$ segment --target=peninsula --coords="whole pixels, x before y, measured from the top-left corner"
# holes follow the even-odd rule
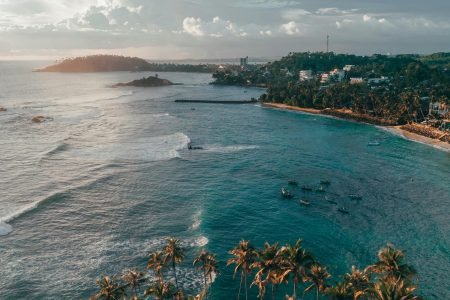
[[[129,57],[114,55],[93,55],[91,56],[78,57],[72,58],[68,58],[49,66],[34,71],[37,72],[52,72],[75,73],[109,72],[122,71],[130,71],[139,72],[143,71],[166,72],[186,72],[211,73],[218,67],[213,64],[198,64],[194,65],[184,64],[162,63],[151,63],[141,58],[135,57]]]
[[[384,126],[388,128],[396,128],[447,144],[450,144],[450,53],[437,53],[424,56],[412,54],[404,55],[385,55],[361,56],[328,52],[306,52],[302,53],[292,53],[276,61],[262,65],[252,65],[243,61],[242,65],[219,69],[213,74],[214,84],[244,86],[267,87],[266,93],[262,94],[259,100],[267,107],[296,110],[332,116],[344,119]],[[430,144],[426,138],[423,142]],[[404,134],[406,138],[412,134]]]
[[[141,79],[134,80],[130,82],[124,83],[118,83],[113,85],[112,87],[132,86],[139,87],[154,87],[165,86],[173,85],[175,84],[166,79],[161,79],[156,76],[148,76],[150,77],[145,77]]]

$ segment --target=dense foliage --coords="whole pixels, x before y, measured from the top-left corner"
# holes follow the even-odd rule
[[[249,289],[257,290],[257,298],[262,299],[303,299],[307,294],[311,294],[310,298],[322,298],[340,300],[360,299],[365,300],[417,300],[421,298],[415,294],[416,288],[416,272],[413,267],[404,262],[404,252],[389,244],[379,250],[377,260],[372,264],[363,269],[359,269],[354,266],[338,280],[331,281],[332,276],[324,265],[319,262],[315,256],[304,248],[300,239],[294,244],[288,243],[281,247],[278,243],[270,244],[266,242],[262,248],[258,249],[253,246],[250,241],[241,240],[229,253],[231,257],[227,260],[227,266],[232,266],[234,275],[239,275],[239,287],[229,287],[236,290],[238,300],[242,298],[249,299]],[[215,276],[219,275],[219,264],[215,255],[203,249],[198,254],[193,260],[193,266],[197,267],[204,281],[202,289],[194,296],[189,296],[179,287],[176,266],[186,258],[185,251],[180,240],[168,238],[167,243],[161,251],[157,251],[149,254],[147,265],[148,272],[144,273],[137,269],[131,269],[125,272],[120,276],[104,276],[96,281],[99,291],[91,297],[91,300],[102,299],[108,300],[117,299],[208,299],[211,294],[211,289]],[[291,291],[286,293],[278,291],[280,287],[284,287],[283,291]],[[171,274],[165,271],[173,270]]]
[[[393,123],[405,123],[409,121],[421,121],[427,116],[430,102],[443,102],[449,104],[450,94],[450,72],[445,67],[450,59],[450,53],[439,53],[427,56],[409,55],[388,56],[384,55],[362,56],[328,53],[291,53],[279,60],[262,66],[252,66],[238,71],[234,70],[218,71],[213,75],[217,84],[260,85],[268,87],[267,93],[262,95],[260,100],[264,102],[271,102],[282,103],[296,106],[321,109],[329,108],[334,109],[347,108],[358,114],[366,114],[377,118],[381,118]],[[320,74],[328,72],[334,69],[341,69],[347,65],[352,65],[351,69],[346,72],[342,82],[333,78],[325,83],[320,81]],[[299,81],[299,70],[311,70],[315,75],[310,81]],[[363,82],[359,84],[350,84],[351,77],[356,78],[362,78]],[[370,80],[375,78],[385,78],[382,82]]]
[[[211,73],[218,67],[211,64],[201,64],[195,65],[163,63],[150,63],[143,59],[136,57],[128,57],[113,55],[93,55],[90,56],[71,58],[66,59],[56,64],[37,70],[40,72],[100,72],[123,71],[144,71],[167,72],[192,72]]]

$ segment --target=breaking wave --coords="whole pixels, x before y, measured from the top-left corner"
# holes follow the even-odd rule
[[[210,144],[212,145],[207,145],[203,146],[203,150],[204,152],[217,153],[230,153],[242,151],[257,149],[260,147],[256,145],[235,145],[225,146],[214,144]]]

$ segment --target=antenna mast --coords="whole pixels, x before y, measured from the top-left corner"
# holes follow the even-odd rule
[[[329,35],[327,34],[326,49],[327,54],[329,51]]]

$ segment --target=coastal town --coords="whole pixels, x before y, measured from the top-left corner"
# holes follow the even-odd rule
[[[416,55],[408,55],[388,56],[384,55],[360,56],[319,52],[314,53],[306,52],[304,53],[291,53],[279,60],[263,65],[249,64],[248,57],[241,58],[238,66],[219,66],[213,76],[216,84],[263,87],[268,89],[259,99],[265,106],[292,109],[324,114],[378,125],[397,126],[402,130],[450,144],[450,88],[449,53],[438,53],[423,57]]]

